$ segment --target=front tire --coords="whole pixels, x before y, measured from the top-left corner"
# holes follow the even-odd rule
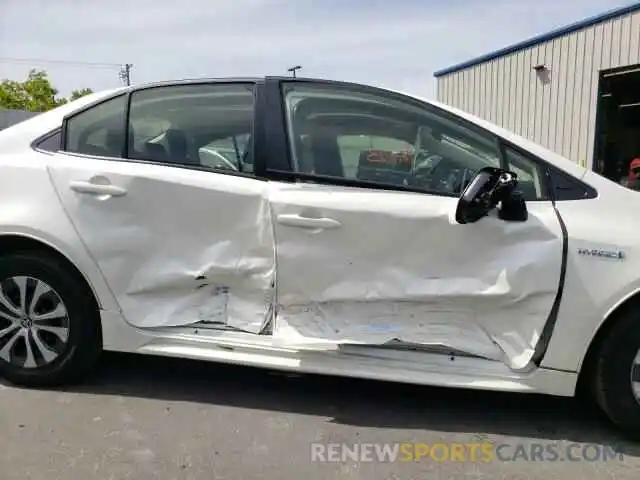
[[[622,315],[603,340],[599,349],[596,353],[595,366],[593,377],[593,388],[598,404],[613,423],[629,437],[640,440],[640,317],[633,311],[629,310]]]
[[[78,381],[88,373],[94,365],[102,349],[102,342],[99,310],[91,292],[82,278],[58,258],[44,253],[28,252],[0,256],[0,374],[13,384],[32,387],[53,386]]]

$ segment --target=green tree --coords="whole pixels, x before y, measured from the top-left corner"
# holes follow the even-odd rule
[[[58,96],[58,91],[51,83],[45,70],[40,70],[32,69],[29,73],[27,79],[21,82],[19,81],[4,79],[0,82],[0,108],[9,109],[25,110],[33,112],[43,112],[52,109],[88,94],[93,93],[91,89],[86,88],[79,90],[74,90],[69,99]]]
[[[87,88],[82,88],[84,89],[77,90],[73,90],[69,98],[69,102],[80,98],[86,95],[88,95],[94,93],[93,89]]]

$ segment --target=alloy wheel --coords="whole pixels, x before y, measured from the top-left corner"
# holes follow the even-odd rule
[[[69,319],[66,306],[57,292],[44,281],[28,276],[12,276],[0,282],[0,360],[25,369],[34,369],[50,364],[65,350],[69,337]]]

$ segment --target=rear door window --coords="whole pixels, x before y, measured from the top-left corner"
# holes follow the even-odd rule
[[[242,171],[243,162],[252,163],[247,158],[251,152],[249,138],[253,130],[254,116],[254,85],[239,83],[222,84],[216,83],[162,86],[143,89],[132,93],[129,117],[129,138],[128,153],[130,158],[183,166],[203,167],[223,171]],[[234,141],[240,146],[235,148]]]
[[[127,99],[126,95],[120,95],[84,110],[66,120],[66,130],[64,150],[69,152],[95,156],[121,158],[124,150],[125,142],[124,124]]]

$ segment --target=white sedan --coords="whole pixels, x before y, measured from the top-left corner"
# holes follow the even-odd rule
[[[628,433],[640,436],[640,229],[637,194],[493,124],[435,102],[367,86],[326,80],[271,78],[184,81],[128,87],[91,95],[0,131],[0,374],[17,385],[40,386],[76,381],[89,372],[102,350],[182,357],[284,370],[453,387],[572,396],[585,384],[614,423]]]

